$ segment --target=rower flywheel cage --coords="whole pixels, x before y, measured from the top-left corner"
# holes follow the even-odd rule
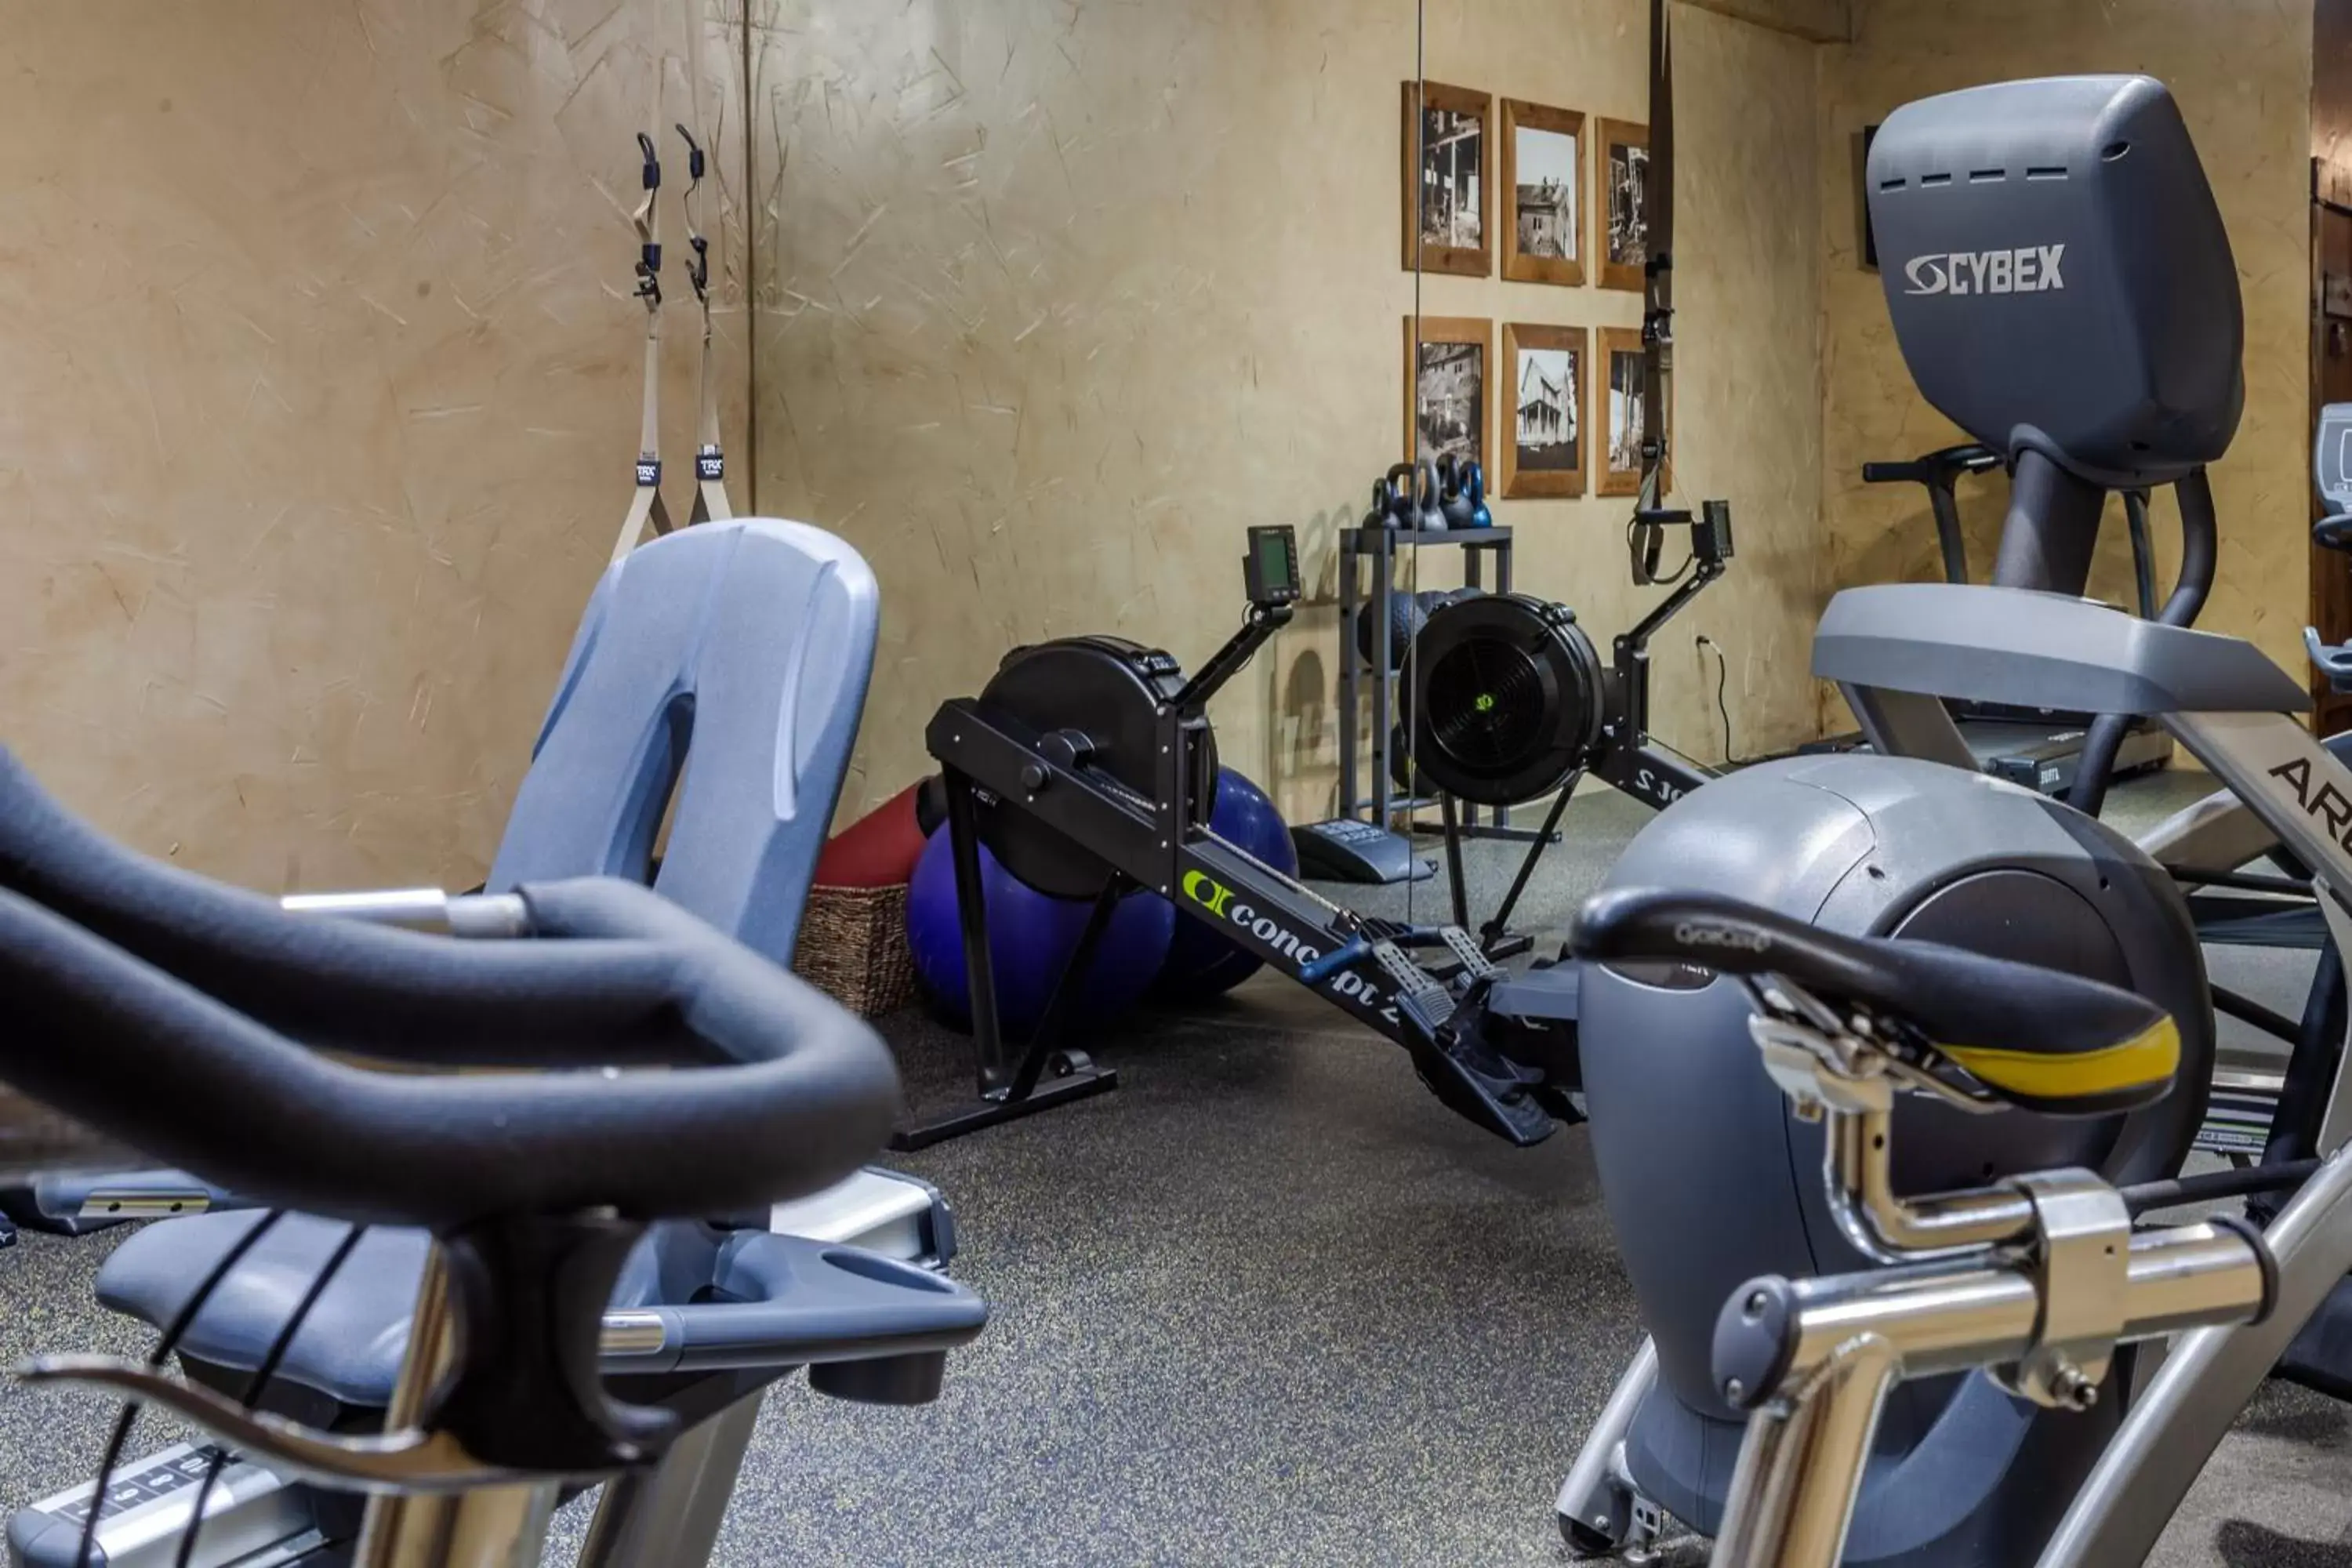
[[[1125,793],[1140,805],[1179,796],[1162,792],[1164,719],[1181,700],[1185,681],[1172,656],[1114,636],[1084,636],[1014,649],[977,700],[978,710],[1008,733],[1032,738],[1042,755],[1065,767],[1084,767],[1097,782]],[[977,805],[980,838],[1011,875],[1041,892],[1062,898],[1094,898],[1114,876],[1113,866],[1030,808],[1026,790],[1018,803],[983,797]],[[1214,804],[1219,764],[1213,731],[1204,720],[1174,725],[1173,768],[1181,773],[1187,826],[1206,827]],[[1045,769],[1032,768],[1042,786]]]
[[[1591,765],[1601,740],[1606,674],[1598,654],[1569,607],[1517,594],[1484,595],[1448,606],[1432,617],[1414,648],[1412,711],[1417,717],[1415,763],[1425,778],[1459,800],[1492,807],[1516,805],[1557,790],[1572,772]]]
[[[1448,604],[1433,612],[1412,648],[1415,766],[1427,782],[1458,800],[1496,807],[1521,804],[1565,787],[1585,770],[1660,809],[1704,782],[1704,773],[1654,748],[1648,736],[1649,642],[1658,629],[1723,574],[1733,549],[1727,503],[1709,500],[1695,522],[1686,512],[1653,512],[1651,527],[1689,526],[1692,561],[1674,591],[1630,631],[1614,639],[1606,667],[1569,607],[1518,595],[1483,595]]]

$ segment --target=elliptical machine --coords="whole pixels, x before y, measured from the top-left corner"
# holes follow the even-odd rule
[[[2194,929],[2177,887],[2147,853],[2092,817],[1979,773],[1938,694],[2101,712],[2083,764],[2105,776],[2125,714],[2164,705],[2293,710],[2303,698],[2250,647],[2179,631],[2202,595],[2178,595],[2156,626],[2074,602],[2083,592],[2107,491],[2174,484],[2193,557],[2212,548],[2212,510],[2202,468],[2225,451],[2242,407],[2241,308],[2226,232],[2175,103],[2148,78],[2084,77],[1989,86],[1907,105],[1885,121],[1869,156],[1867,184],[1895,331],[1924,394],[1967,432],[2004,453],[2016,476],[1992,584],[2032,595],[1927,584],[1848,592],[1823,620],[1813,670],[1841,683],[1875,752],[1760,763],[1679,802],[1638,835],[1610,880],[1729,893],[1831,931],[1923,939],[2054,967],[2132,990],[2163,1006],[2180,1032],[2179,1088],[2158,1104],[2087,1121],[2020,1114],[1985,1121],[1935,1103],[1902,1107],[1891,1189],[1904,1194],[1978,1185],[2006,1173],[2079,1166],[2124,1184],[2172,1174],[2200,1127],[2213,1057],[2212,1006]],[[1561,1528],[1585,1552],[1636,1542],[1662,1508],[1706,1534],[1721,1524],[1743,1418],[1725,1400],[1709,1366],[1717,1307],[1745,1279],[1848,1271],[1867,1261],[1802,1174],[1823,1158],[1820,1126],[1791,1118],[1748,1041],[1745,996],[1685,963],[1591,967],[1582,979],[1580,1054],[1602,1189],[1653,1342],[1627,1372],[1560,1496]],[[1885,1406],[1857,1495],[1844,1562],[1927,1568],[2031,1562],[2127,1407],[2134,1370],[2121,1352],[2090,1413],[2053,1413],[1977,1377],[1906,1384]],[[2143,678],[2125,656],[2144,633],[2193,641],[2213,666],[2179,683]]]
[[[2055,796],[2068,797],[2075,783],[2094,715],[1957,700],[1948,704],[1964,740],[1983,771]],[[1971,582],[1957,492],[1959,477],[2001,469],[2002,456],[1986,447],[1973,443],[1939,449],[1908,461],[1864,463],[1861,475],[1865,484],[1917,483],[1927,496],[1947,583]],[[2151,621],[2159,617],[2146,491],[2127,489],[2120,493],[2133,562],[2137,615]],[[2127,728],[2111,766],[2110,781],[2163,767],[2172,759],[2172,742],[2161,727],[2142,720]],[[1800,749],[1809,752],[1845,749],[1833,742],[1821,742]]]

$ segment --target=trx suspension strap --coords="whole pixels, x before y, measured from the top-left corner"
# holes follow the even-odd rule
[[[691,254],[687,263],[688,276],[700,307],[699,382],[697,448],[695,459],[697,491],[688,523],[730,519],[733,514],[724,484],[725,466],[715,394],[708,242],[698,221],[698,188],[706,172],[705,152],[683,123],[675,128],[688,148],[689,182],[683,197],[687,237]]]
[[[649,521],[656,533],[668,533],[673,526],[660,492],[662,465],[659,457],[659,331],[662,298],[659,279],[661,258],[657,198],[661,177],[656,145],[651,137],[642,132],[636,136],[641,156],[644,196],[631,216],[639,241],[635,297],[645,301],[646,313],[640,450],[635,468],[635,492],[613,552],[611,560],[619,561],[635,548]]]
[[[1674,348],[1672,300],[1674,111],[1668,0],[1650,0],[1649,161],[1639,189],[1646,226],[1645,305],[1643,326],[1643,377],[1641,397],[1643,470],[1634,512],[1626,530],[1635,583],[1645,585],[1661,582],[1658,573],[1664,524],[1689,521],[1688,512],[1670,512],[1664,506],[1669,476],[1667,416],[1672,405]]]

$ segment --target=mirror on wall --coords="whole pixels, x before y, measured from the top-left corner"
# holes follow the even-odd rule
[[[1408,837],[1412,847],[1401,907],[1413,924],[1460,924],[1497,959],[1527,950],[1530,929],[1558,929],[1567,917],[1531,874],[1536,857],[1558,839],[1569,797],[1597,757],[1612,650],[1587,624],[1610,625],[1632,598],[1621,536],[1643,479],[1642,314],[1651,193],[1645,3],[1613,7],[1605,38],[1572,23],[1573,47],[1538,47],[1533,9],[1424,0],[1415,79],[1402,86],[1402,263],[1413,279],[1412,310],[1403,324],[1400,468],[1391,477],[1390,523],[1348,611],[1385,618],[1369,641],[1394,650],[1393,694],[1367,718],[1372,787],[1343,801]]]
[[[882,795],[924,769],[923,727],[940,700],[975,690],[1008,648],[1079,633],[1118,634],[1197,665],[1242,623],[1244,530],[1258,523],[1295,529],[1305,595],[1291,622],[1213,703],[1220,752],[1297,823],[1337,814],[1338,544],[1364,517],[1371,483],[1402,455],[1402,324],[1414,313],[1415,273],[1399,256],[1400,90],[1418,77],[1413,0],[1239,7],[1197,3],[1110,9],[939,0],[882,9],[793,0],[755,37],[751,78],[756,481],[763,508],[835,528],[875,562],[886,600],[880,670],[860,742],[866,773]]]
[[[1249,529],[1288,528],[1300,593],[1205,705],[1222,763],[1286,825],[1267,852],[1303,856],[1321,897],[1410,924],[1489,922],[1589,758],[1529,681],[1599,690],[1612,675],[1614,640],[1672,593],[1679,547],[1637,584],[1626,550],[1645,424],[1642,286],[1654,186],[1644,0],[1610,0],[1592,14],[1457,0],[1245,8],[1184,4],[1109,13],[925,2],[887,11],[796,0],[752,35],[749,247],[755,368],[749,464],[761,508],[835,529],[872,560],[883,584],[883,640],[852,781],[872,804],[938,765],[925,732],[944,701],[984,693],[1009,651],[1094,633],[1125,638],[1196,673],[1246,624]],[[1654,668],[1715,753],[1714,696],[1735,677],[1721,643],[1685,641]],[[1121,755],[1137,790],[1158,788],[1149,748]],[[1543,643],[1534,665],[1495,661],[1523,633]],[[1524,930],[1558,929],[1566,908],[1528,907]]]

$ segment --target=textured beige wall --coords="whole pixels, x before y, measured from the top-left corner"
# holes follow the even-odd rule
[[[703,23],[698,0],[641,5],[186,0],[164,6],[103,0],[11,11],[0,184],[0,735],[72,805],[142,847],[264,888],[471,879],[488,856],[579,609],[616,531],[635,447],[642,311],[628,297],[635,132],[666,76],[669,120],[688,116],[689,58],[709,117],[727,96],[740,30]],[[683,459],[694,406],[682,311],[671,317],[670,453]],[[740,104],[729,110],[723,173],[740,169]],[[742,246],[719,244],[739,299]],[[686,295],[675,246],[667,279]]]
[[[163,9],[101,0],[15,17],[0,168],[0,708],[6,739],[73,805],[142,846],[264,888],[471,879],[488,858],[569,633],[628,496],[641,316],[628,296],[635,129],[696,113],[722,138],[711,206],[736,498],[837,527],[869,552],[885,581],[889,619],[852,806],[920,772],[922,721],[1018,640],[1092,628],[1123,629],[1196,660],[1235,623],[1241,528],[1294,521],[1328,594],[1332,539],[1398,445],[1401,319],[1413,283],[1397,266],[1397,82],[1417,72],[1413,0],[1266,6],[1216,0],[1126,8],[751,0],[751,154],[742,137],[745,12],[731,0],[612,5],[191,0]],[[1698,752],[1719,749],[1712,679],[1688,638],[1705,629],[1727,647],[1742,748],[1794,737],[1809,721],[1788,657],[1818,607],[1812,477],[1821,471],[1811,305],[1817,284],[1811,50],[1790,34],[1684,8],[1683,485],[1739,506],[1738,571],[1660,650],[1660,731]],[[1428,16],[1429,75],[1603,115],[1642,117],[1643,0],[1439,0]],[[1305,814],[1322,808],[1333,774],[1328,601],[1220,703],[1228,752]],[[1574,601],[1604,640],[1654,599],[1625,584],[1619,501],[1503,503],[1523,532],[1522,585]],[[1632,325],[1633,295],[1434,279],[1425,309],[1523,321]],[[666,403],[676,498],[692,416],[691,318],[672,310]],[[1735,0],[1775,28],[1824,26],[1832,0]],[[740,304],[758,287],[759,416]],[[685,298],[676,205],[667,210],[672,300]]]
[[[2236,443],[2212,473],[2222,535],[2217,585],[2202,624],[2254,639],[2292,671],[2304,668],[2299,639],[2306,599],[2308,160],[2312,29],[2311,0],[1857,0],[1854,43],[1822,48],[1821,205],[1824,222],[1824,507],[1833,585],[1937,575],[1933,531],[1916,487],[1862,487],[1858,470],[1865,459],[1906,457],[1961,437],[1916,394],[1889,328],[1879,277],[1860,267],[1858,132],[1907,100],[1987,81],[2074,71],[2144,71],[2168,82],[2179,102],[2224,215],[2239,268],[2245,313],[2247,405]],[[1968,517],[1974,565],[1989,568],[2006,487],[1975,484]],[[2112,510],[2093,591],[2122,602],[2131,593],[2119,511]],[[2156,529],[2166,584],[2177,563],[2177,520],[2168,497],[2158,501]]]
[[[1699,8],[1817,42],[1850,40],[1852,34],[1854,6],[1862,0],[1691,0]]]
[[[1259,521],[1298,526],[1313,586],[1330,591],[1335,530],[1357,518],[1369,480],[1399,454],[1402,318],[1413,306],[1413,278],[1397,267],[1399,81],[1415,75],[1415,6],[1408,0],[1262,5],[1223,0],[1086,9],[933,0],[881,9],[827,0],[759,0],[751,100],[764,132],[755,142],[757,435],[761,505],[840,530],[873,559],[885,590],[885,636],[852,795],[875,800],[928,768],[920,731],[940,699],[974,690],[1012,644],[1086,630],[1120,631],[1197,662],[1238,622],[1241,530]],[[1811,691],[1791,655],[1818,610],[1817,147],[1811,47],[1782,33],[1680,9],[1684,248],[1678,478],[1689,493],[1733,497],[1741,526],[1737,570],[1659,649],[1659,731],[1703,754],[1720,750],[1713,680],[1689,639],[1704,629],[1727,647],[1741,748],[1793,739],[1813,722]],[[1645,115],[1643,0],[1431,0],[1426,23],[1429,78],[1616,118]],[[1272,784],[1294,816],[1327,810],[1333,775],[1331,609],[1315,605],[1216,708],[1226,757]],[[1655,599],[1626,584],[1622,501],[1496,502],[1520,537],[1519,586],[1575,602],[1603,643]],[[1433,277],[1421,296],[1424,313],[1601,326],[1639,321],[1633,294]],[[1451,553],[1424,566],[1425,583],[1459,581]]]

